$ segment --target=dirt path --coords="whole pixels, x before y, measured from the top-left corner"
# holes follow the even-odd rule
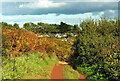
[[[85,81],[86,77],[82,74],[79,74],[80,79],[84,79]]]
[[[65,77],[64,79],[64,74],[63,69],[64,71],[64,65],[67,65],[68,63],[61,61],[59,61],[58,65],[55,65],[51,73],[51,81],[56,81],[58,79],[57,81],[64,81]]]
[[[65,80],[64,75],[64,71],[63,73],[64,65],[65,64],[57,64],[59,65],[55,65],[51,73],[51,81],[56,81],[57,78],[57,81],[65,81],[64,78]]]
[[[64,64],[59,64],[55,66],[54,67],[51,73],[51,79],[64,79],[64,74],[63,70],[64,68]]]
[[[64,72],[63,71],[64,70],[64,65],[67,65],[68,63],[65,62],[59,62],[59,64],[54,66],[53,70],[52,70],[52,72],[51,72],[51,81],[56,81],[55,79],[60,79],[60,81],[64,81],[65,78],[64,78]],[[80,79],[86,79],[84,75],[81,74],[79,74]],[[61,80],[62,79],[62,80]]]

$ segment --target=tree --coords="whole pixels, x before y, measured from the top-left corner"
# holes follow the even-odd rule
[[[31,23],[25,23],[23,26],[23,28],[28,29],[26,30],[31,31]]]
[[[25,27],[25,29],[29,27],[29,23],[25,23],[23,26],[24,29]]]
[[[73,26],[73,32],[78,34],[80,30],[79,26],[77,24]]]
[[[65,33],[72,30],[72,26],[62,22],[60,22],[60,24],[58,28],[59,29],[61,33]]]
[[[16,23],[12,26],[14,26],[14,28],[18,29],[19,27],[20,26]]]
[[[9,29],[10,28],[13,27],[12,24],[8,24]]]
[[[2,27],[4,28],[8,26],[9,25],[5,22],[2,22]]]

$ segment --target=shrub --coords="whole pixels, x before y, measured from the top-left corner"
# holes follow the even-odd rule
[[[81,23],[82,30],[79,33],[79,35],[73,45],[75,48],[74,57],[73,55],[70,59],[71,63],[74,67],[76,69],[80,72],[81,72],[87,75],[88,77],[86,78],[91,79],[107,79],[111,80],[112,79],[117,80],[119,76],[119,74],[120,62],[118,61],[120,52],[120,43],[118,39],[119,38],[118,31],[118,22],[117,18],[115,22],[111,20],[104,19],[100,19],[99,22],[91,20],[83,21],[83,23]]]

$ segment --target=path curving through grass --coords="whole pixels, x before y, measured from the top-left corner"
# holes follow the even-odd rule
[[[64,66],[65,65],[60,63],[57,65],[55,65],[51,73],[51,79],[65,79],[64,76],[64,71],[63,73]]]
[[[66,66],[70,66],[68,64],[68,63],[60,61],[59,61],[58,65],[55,65],[52,70],[51,73],[51,81],[55,81],[56,79],[59,80],[57,79],[64,81],[65,81],[66,77],[65,73],[66,74],[66,73],[63,72],[65,71],[64,68]],[[84,75],[78,73],[78,77],[81,79],[86,79]],[[67,68],[73,72],[73,69],[71,70],[71,68],[69,67],[70,68],[66,67]],[[67,74],[70,73],[70,72],[67,73]],[[74,70],[74,72],[73,75],[75,72]],[[76,73],[77,73],[77,72],[76,71]],[[67,79],[68,79],[68,78],[67,77]],[[77,79],[77,78],[76,77],[76,79]]]

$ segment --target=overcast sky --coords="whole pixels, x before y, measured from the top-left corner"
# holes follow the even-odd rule
[[[88,0],[84,0],[82,3],[83,0],[74,0],[74,3],[73,0],[28,0],[17,0],[3,0],[2,5],[2,13],[1,11],[0,15],[2,15],[2,21],[7,22],[10,24],[18,23],[22,28],[23,23],[27,22],[31,22],[35,23],[40,22],[49,23],[53,24],[57,23],[58,24],[62,21],[72,25],[76,24],[80,24],[81,21],[91,17],[92,18],[96,19],[100,19],[100,17],[105,17],[114,18],[118,16],[118,0],[101,0],[101,2],[98,1],[100,0],[89,0],[89,3]]]

